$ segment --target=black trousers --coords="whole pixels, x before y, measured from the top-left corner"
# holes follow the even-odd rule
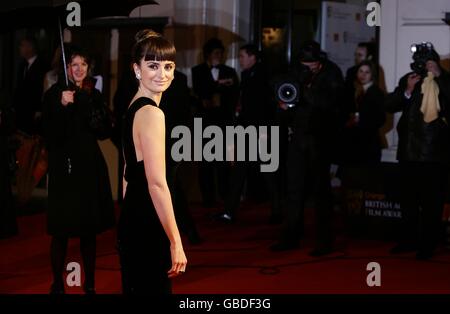
[[[426,250],[433,250],[438,243],[443,225],[442,220],[443,211],[448,181],[448,167],[441,164],[405,162],[400,162],[401,190],[402,225],[401,229],[400,238],[400,243],[418,245],[419,249]]]
[[[199,181],[200,189],[202,197],[203,205],[206,207],[211,207],[216,206],[216,195],[218,191],[220,197],[224,200],[228,192],[229,172],[229,167],[228,163],[215,161],[210,162],[204,161],[199,162]]]
[[[232,217],[236,217],[244,187],[246,181],[248,182],[249,177],[253,171],[253,173],[260,171],[260,162],[237,162],[231,167],[230,184],[228,194],[225,200],[225,212]],[[262,173],[266,187],[266,190],[270,193],[271,211],[271,215],[274,217],[281,216],[281,203],[280,196],[283,191],[280,191],[281,185],[278,179],[280,174],[279,171],[271,173]],[[258,191],[261,193],[265,191]]]
[[[228,163],[223,161],[207,161],[203,160],[198,163],[198,177],[203,206],[208,208],[217,206],[217,194],[219,195],[220,199],[224,201],[228,193],[230,167]],[[200,116],[203,120],[202,121],[203,130],[209,126],[219,126],[225,135],[226,125],[230,125],[231,121],[225,117],[221,110],[216,108],[203,111]],[[224,145],[222,149],[226,152],[226,145]]]
[[[306,201],[311,198],[313,199],[316,248],[320,249],[325,248],[331,248],[333,244],[332,219],[333,215],[332,200],[332,194],[330,178],[330,170],[331,162],[328,154],[323,150],[318,149],[316,142],[309,138],[298,138],[292,140],[288,148],[287,167],[287,195],[282,232],[282,242],[298,243],[300,237],[304,231],[304,210]]]

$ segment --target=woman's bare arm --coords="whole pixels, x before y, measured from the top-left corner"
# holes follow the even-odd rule
[[[135,118],[136,134],[139,140],[139,146],[144,162],[145,170],[149,191],[160,221],[171,243],[172,263],[172,268],[169,272],[169,276],[184,270],[187,262],[183,249],[181,239],[175,218],[169,189],[166,180],[165,149],[165,125],[163,112],[158,108],[151,106],[145,106],[137,112]]]

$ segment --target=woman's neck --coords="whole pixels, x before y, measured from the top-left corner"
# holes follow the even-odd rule
[[[71,82],[77,87],[81,88],[83,83],[83,81],[75,81],[71,78],[69,78],[70,82]]]
[[[142,97],[146,97],[151,99],[155,102],[158,107],[159,105],[161,100],[162,94],[162,92],[158,93],[155,93],[148,90],[143,87],[139,86],[138,91],[136,95],[136,98]]]
[[[373,84],[373,81],[369,81],[371,82],[367,82],[367,83],[362,85],[362,86],[364,90],[365,93]]]

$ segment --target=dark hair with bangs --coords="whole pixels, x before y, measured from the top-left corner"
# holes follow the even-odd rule
[[[78,46],[72,44],[64,43],[66,63],[69,67],[73,60],[77,56],[81,58],[87,63],[88,67],[88,72],[91,68],[92,58],[86,50]],[[89,93],[92,93],[95,88],[95,80],[88,74],[84,80],[81,88]],[[61,66],[59,70],[59,77],[63,79],[64,75],[62,61],[61,59]]]
[[[176,58],[176,50],[173,44],[166,39],[160,34],[153,31],[153,30],[146,29],[140,31],[135,35],[135,39],[136,43],[133,47],[132,52],[133,62],[137,64],[144,58],[144,61],[170,61],[175,62]]]
[[[75,45],[69,44],[64,44],[65,48],[65,53],[67,65],[69,65],[75,57],[79,56],[80,57],[87,63],[89,68],[90,68],[92,59],[91,58],[88,52],[82,48]]]

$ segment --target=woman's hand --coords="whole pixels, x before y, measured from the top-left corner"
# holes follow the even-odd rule
[[[61,99],[61,103],[63,106],[67,106],[69,104],[74,102],[74,95],[75,91],[71,91],[67,90],[69,91],[63,91],[62,94]]]
[[[406,91],[405,91],[407,95],[412,95],[412,94],[414,90],[415,86],[421,79],[420,75],[414,73],[408,76],[407,85]]]
[[[352,113],[349,119],[346,124],[346,128],[352,128],[358,125],[359,121],[359,115]]]
[[[186,257],[181,243],[179,244],[173,244],[170,246],[172,263],[172,267],[168,272],[168,276],[169,278],[173,278],[185,272],[187,263],[187,259]]]
[[[435,77],[440,77],[441,73],[441,71],[439,66],[436,61],[429,60],[428,62],[427,60],[426,67],[428,72],[432,72]]]

